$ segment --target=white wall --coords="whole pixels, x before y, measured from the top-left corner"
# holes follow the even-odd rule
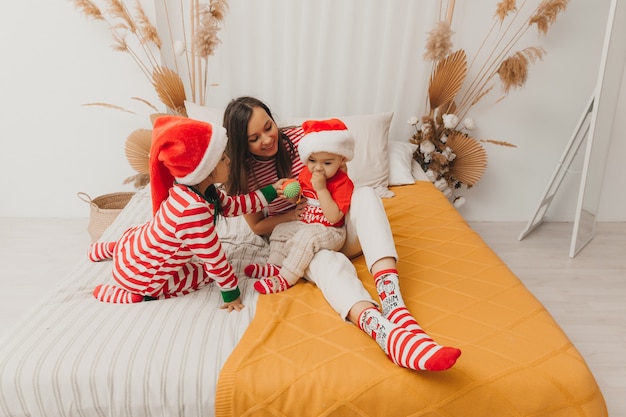
[[[58,2],[38,1],[34,12],[32,2],[7,2],[0,14],[0,44],[3,60],[0,71],[0,173],[4,179],[1,186],[0,217],[87,217],[89,207],[75,196],[79,190],[94,196],[110,192],[133,190],[122,182],[134,173],[126,161],[123,150],[127,135],[136,128],[148,128],[151,110],[130,97],[139,97],[158,103],[155,93],[127,55],[111,50],[111,37],[104,27],[81,16],[69,0]],[[595,84],[609,0],[594,2],[572,0],[545,39],[530,35],[530,44],[540,43],[548,54],[533,66],[527,85],[498,104],[484,102],[472,114],[481,127],[475,134],[480,137],[507,141],[517,144],[517,149],[486,145],[490,162],[485,175],[476,187],[464,193],[469,202],[460,210],[468,220],[527,221],[533,213]],[[600,221],[626,221],[626,195],[621,181],[626,174],[626,165],[620,160],[626,153],[626,120],[626,89],[623,84],[606,172],[599,217]],[[477,47],[484,33],[476,31],[481,19],[491,23],[495,2],[458,1],[455,19],[456,43],[471,55],[471,49]],[[569,221],[573,219],[580,176],[574,172],[567,176],[548,213],[548,220]],[[406,120],[421,110],[401,107],[387,109],[395,111],[392,140],[406,140],[411,132]],[[81,106],[91,102],[105,102],[136,110],[136,115],[106,108]],[[422,42],[416,45],[416,54],[422,55]],[[227,16],[227,23],[235,20],[237,16]],[[272,97],[260,96],[271,104]],[[226,30],[237,30],[234,24]],[[221,48],[230,46],[224,41]]]

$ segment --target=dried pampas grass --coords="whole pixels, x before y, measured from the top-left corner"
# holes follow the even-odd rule
[[[542,59],[546,52],[542,48],[535,46],[528,47],[518,51],[513,51],[515,46],[530,27],[536,26],[539,33],[545,35],[552,24],[556,22],[558,14],[566,9],[570,0],[542,0],[530,11],[526,11],[530,4],[528,0],[523,1],[519,6],[515,0],[503,0],[497,3],[493,24],[488,31],[471,63],[468,67],[468,73],[473,73],[472,68],[478,57],[484,57],[484,61],[458,100],[459,118],[464,118],[471,107],[477,103],[491,91],[495,84],[494,77],[498,76],[504,95],[508,94],[511,89],[523,87],[528,79],[530,66],[537,60]],[[436,34],[441,31],[439,22],[430,34],[426,47],[426,54],[434,54],[433,46],[430,42],[430,38],[436,39],[441,36]],[[494,49],[484,51],[489,46]]]
[[[513,56],[509,57],[503,61],[497,71],[503,86],[503,89],[506,95],[511,88],[522,88],[526,82],[528,75],[528,68],[530,63],[534,63],[537,59],[541,59],[546,52],[540,47],[530,47],[523,50],[516,52]]]
[[[558,13],[564,11],[567,7],[569,0],[544,0],[537,8],[535,12],[531,17],[529,21],[529,25],[536,25],[539,32],[545,35],[548,31],[550,25],[556,22]]]
[[[496,11],[496,15],[501,24],[507,16],[511,13],[517,12],[516,0],[504,0],[497,4]]]
[[[191,0],[191,48],[184,48],[187,54],[187,65],[189,69],[189,76],[191,87],[191,91],[192,101],[204,106],[206,99],[207,90],[210,85],[208,79],[208,58],[214,54],[216,49],[220,42],[218,35],[219,30],[220,30],[228,8],[228,4],[226,0],[212,0],[208,3],[200,3],[199,0]]]
[[[85,16],[94,20],[105,20],[100,10],[95,3],[90,0],[74,0],[74,4],[76,8],[80,10]]]
[[[466,134],[475,126],[473,119],[467,116],[469,109],[490,94],[499,82],[503,95],[497,102],[507,95],[511,89],[522,88],[528,79],[530,66],[546,54],[544,48],[533,46],[514,51],[516,45],[530,27],[536,26],[540,35],[546,33],[550,25],[554,23],[559,12],[564,11],[569,0],[541,0],[531,12],[527,11],[532,1],[524,0],[519,4],[514,0],[501,0],[497,4],[492,24],[469,65],[464,48],[452,51],[452,22],[455,0],[441,0],[438,20],[433,30],[429,32],[425,48],[424,59],[433,62],[428,91],[428,107],[418,129],[417,122],[409,121],[417,130],[409,141],[419,146],[412,156],[427,173],[429,177],[446,196],[454,198],[454,191],[464,186],[472,187],[481,179],[487,165],[487,154],[481,143],[487,143],[508,147],[516,147],[511,143],[495,140],[478,140]],[[478,69],[473,72],[474,64],[484,60]],[[469,73],[473,77],[468,80]]]
[[[150,42],[157,46],[158,49],[161,49],[162,43],[160,37],[156,28],[150,21],[139,1],[136,1],[136,9],[140,31],[144,43],[145,42]]]
[[[436,24],[436,26],[428,35],[425,48],[424,59],[427,61],[437,62],[443,59],[452,51],[453,43],[451,39],[454,32],[452,31],[448,22],[441,21]]]

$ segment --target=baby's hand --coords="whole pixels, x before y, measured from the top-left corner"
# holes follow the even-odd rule
[[[319,192],[319,191],[327,189],[326,188],[326,178],[325,176],[322,172],[316,171],[312,173],[311,179],[311,183],[314,189]]]
[[[240,311],[244,308],[244,306],[242,302],[240,297],[235,300],[231,302],[225,303],[219,308],[223,309],[227,309],[229,313],[233,311],[233,310]]]

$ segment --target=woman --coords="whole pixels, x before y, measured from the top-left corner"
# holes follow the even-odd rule
[[[317,285],[333,309],[345,319],[356,325],[376,341],[395,364],[412,369],[439,371],[450,368],[462,352],[457,348],[438,345],[428,336],[406,308],[399,289],[399,279],[396,267],[397,255],[391,231],[382,203],[371,187],[361,187],[354,190],[349,213],[346,220],[348,236],[344,252],[354,253],[354,247],[360,245],[368,268],[373,275],[378,293],[382,303],[382,312],[358,279],[354,266],[342,252],[321,250],[314,257],[305,273],[305,278]],[[230,102],[224,113],[224,124],[229,138],[227,151],[231,159],[231,174],[228,185],[229,194],[248,193],[280,178],[296,177],[304,166],[297,152],[297,145],[304,134],[300,127],[279,130],[267,105],[254,97],[240,97]],[[268,206],[268,211],[244,215],[254,234],[269,235],[283,223],[298,220],[306,202],[295,206],[285,199],[277,199]],[[260,278],[264,271],[259,271]]]

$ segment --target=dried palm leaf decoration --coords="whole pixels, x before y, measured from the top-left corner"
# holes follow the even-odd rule
[[[432,72],[429,85],[429,96],[430,108],[433,110],[445,104],[453,101],[460,90],[467,75],[467,58],[464,50],[460,49],[437,63]]]
[[[149,174],[149,156],[152,139],[152,131],[147,129],[137,129],[128,135],[125,145],[125,153],[127,160],[132,168],[141,174]]]
[[[459,131],[453,131],[448,140],[448,146],[455,151],[456,157],[450,164],[449,168],[452,176],[456,179],[469,187],[475,185],[481,178],[487,166],[487,153],[477,140]]]
[[[184,85],[178,73],[164,66],[156,66],[152,74],[152,82],[160,100],[177,115],[186,116],[185,105],[186,95]]]

